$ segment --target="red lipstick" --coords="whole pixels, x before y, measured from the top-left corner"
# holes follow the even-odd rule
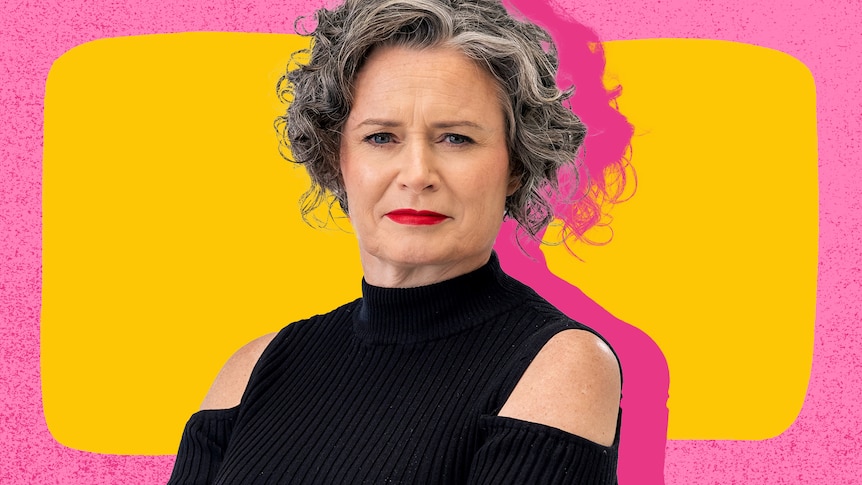
[[[440,223],[449,218],[448,216],[430,211],[419,211],[411,209],[397,209],[386,214],[386,216],[396,223],[407,225],[432,225]]]

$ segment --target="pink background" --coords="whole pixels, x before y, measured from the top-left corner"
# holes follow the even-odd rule
[[[750,43],[783,51],[802,61],[813,73],[817,85],[820,187],[820,253],[814,360],[807,398],[797,422],[781,436],[767,441],[670,441],[667,448],[666,479],[668,484],[709,483],[855,483],[862,469],[860,344],[862,307],[862,187],[862,94],[862,3],[843,0],[797,0],[753,2],[742,0],[652,0],[613,3],[561,1],[560,8],[595,29],[604,40],[674,37],[718,39]],[[71,47],[99,38],[164,32],[203,31],[291,32],[293,17],[310,12],[317,1],[182,0],[4,1],[0,15],[0,62],[3,81],[0,91],[3,114],[0,129],[0,395],[0,483],[104,484],[113,483],[157,484],[166,482],[174,457],[104,456],[67,449],[53,441],[42,416],[39,370],[39,325],[41,278],[41,164],[44,85],[51,63]],[[752,87],[769,96],[769,88],[752,79]],[[716,170],[734,170],[733,160]]]

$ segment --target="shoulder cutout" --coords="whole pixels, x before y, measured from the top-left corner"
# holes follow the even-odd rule
[[[201,405],[201,410],[212,409],[227,409],[238,405],[244,392],[252,371],[262,353],[277,334],[272,332],[248,343],[231,356],[219,372]]]
[[[608,346],[598,337],[588,331],[572,329],[562,331],[549,340],[539,352],[522,376],[498,415],[548,425],[582,437],[605,446],[613,445],[620,402],[621,382],[619,366],[616,358]]]

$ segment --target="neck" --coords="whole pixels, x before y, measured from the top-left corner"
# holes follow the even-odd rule
[[[490,248],[486,253],[480,254],[473,257],[435,264],[426,264],[420,261],[415,262],[397,263],[382,260],[371,255],[361,253],[361,260],[365,281],[372,285],[385,288],[412,288],[430,285],[455,278],[473,271],[483,266],[489,261],[491,254]]]
[[[489,262],[476,270],[436,284],[411,288],[387,288],[374,286],[363,280],[363,297],[354,318],[354,330],[359,338],[367,343],[386,344],[411,344],[444,338],[461,332],[487,321],[489,315],[504,312],[514,303],[505,287],[511,283],[501,270],[496,256],[490,256]]]

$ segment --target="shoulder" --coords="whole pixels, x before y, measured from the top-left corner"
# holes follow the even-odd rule
[[[567,329],[557,333],[546,342],[529,365],[500,411],[498,415],[551,426],[607,446],[614,442],[620,401],[621,379],[618,361],[610,347],[600,338],[587,330],[577,329]]]
[[[254,340],[243,346],[229,358],[216,377],[208,393],[201,404],[201,409],[226,409],[238,405],[245,389],[252,371],[260,357],[272,340],[276,337],[277,333],[270,333]]]

